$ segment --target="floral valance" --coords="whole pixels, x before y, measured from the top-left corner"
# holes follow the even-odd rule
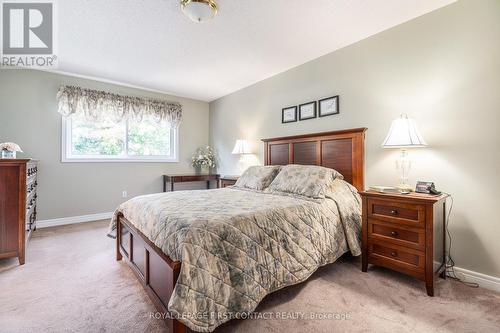
[[[108,119],[118,122],[131,118],[138,121],[142,120],[144,116],[152,116],[158,122],[165,121],[169,123],[173,128],[177,128],[180,123],[182,116],[182,107],[179,103],[171,102],[155,99],[133,97],[114,94],[102,91],[94,90],[73,86],[62,86],[59,90],[57,95],[58,105],[58,112],[64,116],[69,116],[73,114],[82,114],[93,120]]]

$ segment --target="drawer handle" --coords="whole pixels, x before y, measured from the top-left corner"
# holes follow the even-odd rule
[[[399,214],[398,213],[398,211],[394,209],[390,211],[390,214],[395,215]]]
[[[397,257],[397,252],[393,251],[395,252],[391,252],[391,256],[393,257]]]
[[[395,237],[398,236],[398,232],[396,231],[391,231],[391,236]]]

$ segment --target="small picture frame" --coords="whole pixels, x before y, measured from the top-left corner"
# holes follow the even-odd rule
[[[282,123],[287,123],[296,122],[297,120],[297,106],[293,106],[291,107],[287,107],[282,109]]]
[[[317,110],[317,101],[312,101],[314,102],[310,102],[299,105],[299,120],[304,120],[316,118],[317,113],[316,108]]]
[[[319,117],[323,117],[332,115],[339,114],[340,110],[339,109],[339,96],[337,95],[338,96],[334,96],[322,99],[318,101],[319,107]]]

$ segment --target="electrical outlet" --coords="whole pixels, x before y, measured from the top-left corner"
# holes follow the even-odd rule
[[[128,196],[128,194],[126,190],[125,190],[123,191],[122,192],[122,198],[127,198]]]

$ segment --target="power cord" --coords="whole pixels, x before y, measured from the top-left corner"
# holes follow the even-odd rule
[[[449,193],[443,192],[443,193],[448,195],[451,201],[450,207],[447,216],[445,226],[447,236],[449,240],[448,243],[448,249],[445,255],[445,272],[446,276],[463,284],[470,287],[474,288],[478,288],[480,284],[465,281],[457,276],[455,270],[455,263],[451,255],[452,243],[452,239],[451,234],[449,230],[449,224],[454,202],[453,196]]]

